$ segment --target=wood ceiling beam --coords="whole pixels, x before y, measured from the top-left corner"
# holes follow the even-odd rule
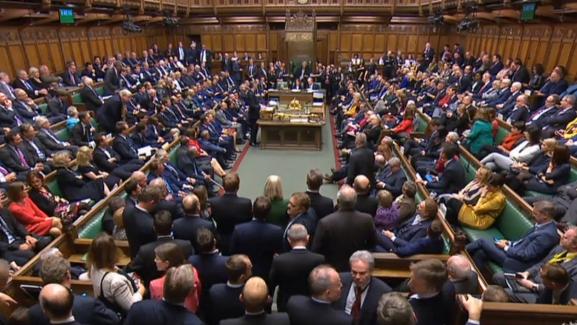
[[[31,10],[27,9],[3,9],[1,10],[0,11],[0,22],[8,21],[14,19],[18,18],[27,17],[35,13]]]

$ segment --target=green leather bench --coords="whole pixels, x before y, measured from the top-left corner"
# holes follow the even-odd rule
[[[103,206],[83,228],[78,231],[78,237],[82,239],[93,239],[101,233],[103,232],[102,222],[105,215],[108,211],[108,206]],[[126,193],[122,192],[119,196],[123,199],[127,198],[126,197]]]
[[[56,196],[63,197],[64,197],[61,190],[60,189],[57,181],[55,180],[48,182],[46,185],[51,193]]]
[[[62,141],[69,141],[70,137],[71,137],[70,132],[66,129],[68,128],[63,128],[63,129],[56,131],[56,136]]]
[[[46,116],[48,112],[48,105],[47,103],[43,103],[39,105],[38,104],[38,108],[42,115]]]
[[[103,96],[104,92],[104,88],[103,87],[99,87],[95,89],[96,93],[101,96]]]

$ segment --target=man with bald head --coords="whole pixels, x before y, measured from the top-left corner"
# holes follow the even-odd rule
[[[268,325],[286,325],[290,324],[289,318],[286,313],[277,313],[267,314],[265,309],[270,302],[271,298],[268,292],[267,286],[264,280],[259,277],[252,277],[246,282],[241,295],[240,298],[245,307],[245,315],[242,317],[224,320],[219,323],[222,325],[249,325],[253,324]]]
[[[461,254],[457,254],[450,257],[447,261],[447,267],[448,277],[455,289],[455,294],[477,294],[479,289],[478,280],[478,274],[473,269],[471,263],[468,258]]]
[[[373,196],[371,196],[371,192],[370,181],[366,176],[362,175],[358,175],[354,180],[353,187],[357,194],[357,201],[354,209],[360,212],[366,213],[374,217],[376,213],[378,207],[378,203],[377,199]]]
[[[200,214],[200,203],[198,197],[193,194],[189,194],[182,199],[182,207],[184,212],[184,216],[174,221],[173,232],[174,238],[190,241],[196,251],[200,251],[199,245],[196,239],[199,229],[209,229],[213,234],[216,233],[216,226],[210,221],[201,217]]]
[[[72,314],[72,310],[74,299],[72,292],[67,288],[60,284],[53,283],[44,286],[39,295],[40,305],[44,313],[49,319],[52,324],[79,325],[80,323],[76,322]]]
[[[340,299],[342,292],[342,283],[338,272],[332,267],[328,265],[320,265],[313,269],[310,274],[308,279],[311,297],[301,296],[294,296],[289,299],[287,306],[287,312],[290,318],[292,324],[307,325],[350,325],[353,319],[342,310],[333,309],[332,304]]]
[[[350,266],[348,259],[356,250],[374,250],[376,243],[376,232],[372,217],[368,214],[356,211],[355,207],[357,199],[357,194],[354,189],[349,186],[342,186],[337,195],[337,202],[338,210],[319,221],[312,246],[312,250],[325,256],[326,262],[334,266],[338,271],[348,271]]]

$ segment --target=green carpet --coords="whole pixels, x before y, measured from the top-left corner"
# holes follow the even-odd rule
[[[283,193],[285,198],[288,198],[292,192],[306,191],[306,175],[311,168],[319,168],[324,173],[330,173],[330,169],[335,167],[334,153],[329,121],[326,124],[323,128],[322,138],[323,142],[321,151],[287,150],[265,150],[258,148],[251,147],[241,162],[237,171],[241,180],[239,195],[253,199],[263,194],[264,186],[266,179],[269,175],[277,175],[281,177],[283,185]],[[336,184],[326,184],[321,187],[321,193],[331,198],[336,201],[336,195],[338,188]]]

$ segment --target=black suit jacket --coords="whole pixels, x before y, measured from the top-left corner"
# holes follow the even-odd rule
[[[200,217],[199,215],[195,216],[189,216],[185,215],[185,216],[174,221],[173,226],[173,237],[179,239],[189,241],[193,245],[195,250],[199,252],[199,247],[196,238],[197,232],[201,229],[205,228],[211,230],[216,236],[216,230],[213,223],[207,220]]]
[[[79,74],[75,73],[71,74],[69,71],[65,71],[62,75],[62,82],[65,86],[74,87],[78,86],[81,82],[81,80],[79,76]]]
[[[311,271],[317,266],[324,263],[325,259],[323,255],[317,254],[309,251],[303,248],[299,248],[280,255],[274,256],[269,277],[269,292],[274,292],[274,287],[279,286],[277,297],[277,307],[279,311],[285,311],[287,302],[291,296],[298,295],[309,296],[308,277]]]
[[[252,214],[252,208],[251,199],[239,197],[234,193],[226,193],[221,197],[214,197],[209,200],[212,210],[212,217],[217,223],[218,227],[217,231],[221,238],[221,244],[220,242],[221,251],[226,254],[229,252],[229,241],[235,226],[241,223],[250,221]]]
[[[27,81],[27,84],[30,86],[26,88],[25,81],[22,80],[17,78],[13,81],[12,87],[15,89],[19,88],[25,91],[29,97],[33,98],[37,98],[39,97],[37,94],[36,90],[30,80]]]
[[[100,127],[107,132],[114,133],[116,130],[116,123],[122,119],[122,114],[123,106],[122,101],[118,95],[114,95],[101,106],[98,110],[96,114],[96,118],[98,122]]]
[[[0,209],[0,218],[2,218],[6,224],[10,233],[14,236],[16,240],[12,243],[8,245],[8,240],[4,232],[5,231],[0,231],[0,253],[3,258],[5,252],[19,250],[19,246],[25,238],[29,234],[25,227],[12,216],[8,209]]]
[[[297,295],[290,298],[287,304],[287,312],[290,318],[291,324],[306,325],[348,325],[352,324],[352,318],[343,311],[334,309],[331,304],[318,302],[309,297]]]
[[[209,313],[209,323],[214,324],[218,324],[221,320],[240,317],[245,313],[244,305],[239,298],[244,286],[238,287],[232,287],[224,283],[218,283],[220,284],[215,284],[210,288],[208,297],[210,306],[211,306]]]
[[[231,254],[246,254],[250,259],[253,265],[253,274],[266,279],[269,274],[273,257],[276,254],[280,253],[282,249],[283,230],[279,226],[253,219],[253,220],[236,226],[231,237],[231,247],[230,245]]]
[[[205,305],[209,305],[207,299],[209,290],[215,283],[226,283],[228,279],[226,266],[225,265],[228,257],[220,255],[218,251],[210,253],[200,253],[197,255],[193,255],[189,258],[189,262],[193,265],[198,272],[202,287],[201,297],[200,301],[201,307]]]
[[[93,88],[85,87],[83,87],[80,91],[80,96],[82,100],[85,104],[86,105],[86,109],[90,111],[95,111],[95,112],[102,106],[103,102],[96,92]]]
[[[369,325],[376,324],[377,317],[376,313],[379,299],[384,294],[392,291],[391,287],[379,279],[373,277],[369,285],[365,298],[361,306],[360,325]],[[340,273],[342,285],[343,283],[341,298],[333,305],[339,310],[345,310],[347,298],[353,282],[352,277],[350,272]]]
[[[462,189],[466,185],[466,181],[465,172],[464,168],[458,160],[452,159],[445,167],[444,171],[442,173],[439,177],[438,181],[428,183],[427,186],[430,190],[439,194],[448,193],[456,193]]]
[[[130,138],[118,135],[113,141],[112,147],[116,153],[118,153],[120,159],[119,163],[123,164],[131,160],[139,159],[138,152],[133,142]]]
[[[91,125],[85,126],[81,121],[73,128],[70,142],[78,146],[89,146],[89,142],[94,141],[94,133]]]
[[[149,300],[143,300],[133,305],[130,310],[124,323],[126,325],[165,324],[178,325],[201,325],[203,323],[198,317],[181,305],[175,305],[165,302],[167,301]]]
[[[111,95],[113,94],[119,89],[120,85],[119,76],[120,72],[115,69],[116,68],[110,67],[106,72],[104,78],[104,94],[107,95]]]
[[[145,244],[154,242],[156,239],[156,235],[153,226],[153,216],[146,212],[141,210],[137,206],[131,207],[126,206],[123,215],[123,219],[132,258],[135,257],[141,246],[145,245]]]
[[[72,310],[72,314],[77,322],[83,324],[106,325],[120,324],[120,320],[114,311],[109,309],[99,300],[89,296],[74,295],[74,301]],[[39,304],[31,306],[27,313],[31,324],[40,325],[49,325],[51,324],[48,318],[46,317]]]
[[[36,145],[40,152],[44,154],[44,158],[41,158],[36,150],[31,143],[30,144],[27,140],[23,140],[22,145],[22,149],[29,162],[33,165],[37,163],[45,163],[47,158],[51,156],[52,152],[49,150],[47,150],[37,137],[32,140],[35,145]]]
[[[12,128],[17,126],[17,123],[16,118],[17,114],[15,110],[14,109],[10,110],[5,107],[1,104],[0,105],[0,127],[5,128]],[[23,122],[25,121],[21,118],[19,119]]]
[[[40,129],[37,135],[37,137],[46,149],[53,151],[65,150],[67,147],[55,141],[52,137],[53,137],[59,140],[58,136],[51,130],[49,129]],[[51,136],[47,135],[50,134]]]
[[[162,244],[172,242],[178,245],[181,249],[186,259],[194,253],[191,243],[187,241],[178,239],[172,239],[169,237],[161,237],[155,241],[141,246],[140,247],[135,257],[131,262],[129,268],[130,270],[139,274],[143,282],[147,287],[151,281],[162,276],[162,272],[157,271],[156,265],[154,261],[155,257],[155,249]]]
[[[352,150],[349,160],[347,178],[347,184],[352,185],[355,177],[359,175],[364,175],[369,178],[371,182],[371,186],[374,186],[374,154],[372,150],[366,147],[362,147],[360,148],[356,148]]]
[[[26,150],[21,145],[20,150],[24,156],[25,159],[29,166],[27,167],[22,164],[15,148],[11,145],[5,145],[4,148],[0,149],[0,159],[6,167],[13,171],[18,173],[23,172],[28,172],[33,165],[29,158],[26,154]]]
[[[106,151],[110,154],[112,158],[117,158],[117,162],[110,162],[108,157],[105,152],[103,148],[97,147],[93,152],[93,161],[96,166],[101,170],[109,173],[113,171],[118,165],[119,160],[120,162],[120,157],[112,147],[106,148]]]
[[[324,196],[317,192],[306,191],[311,201],[311,207],[316,213],[318,220],[334,212],[334,203],[332,199]]]
[[[370,196],[368,192],[367,194],[358,194],[357,197],[357,202],[355,208],[357,211],[369,214],[373,217],[375,216],[377,208],[378,208],[378,201],[374,196]]]
[[[224,320],[219,323],[222,325],[289,325],[290,321],[287,313],[274,313],[268,314],[264,312],[262,314],[254,315],[245,315],[242,317],[231,319]]]
[[[376,232],[372,217],[370,215],[356,211],[344,211],[340,210],[327,216],[319,221],[316,231],[312,246],[312,251],[325,255],[326,262],[334,266],[338,271],[345,271],[349,270],[349,258],[356,250],[372,250],[376,244]]]

